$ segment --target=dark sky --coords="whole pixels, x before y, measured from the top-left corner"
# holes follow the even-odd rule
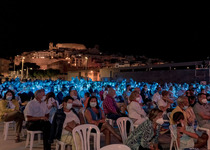
[[[90,48],[97,44],[102,52],[120,52],[124,54],[143,55],[150,57],[160,58],[164,60],[179,61],[190,61],[206,59],[210,55],[209,51],[210,31],[209,16],[210,12],[209,8],[203,8],[196,6],[185,5],[176,6],[172,5],[154,4],[144,5],[138,4],[114,4],[110,3],[94,4],[85,4],[81,2],[79,4],[65,3],[59,1],[46,4],[36,1],[24,2],[10,1],[0,5],[0,13],[1,17],[0,24],[0,57],[15,55],[19,54],[24,51],[48,49],[49,42],[59,43],[57,42],[80,43],[85,44],[86,47]]]

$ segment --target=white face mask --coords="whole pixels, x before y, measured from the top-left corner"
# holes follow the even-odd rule
[[[156,123],[160,124],[161,126],[164,122],[163,118],[160,118],[156,120]]]
[[[97,103],[95,102],[90,102],[90,106],[92,107],[96,107]]]
[[[202,103],[207,104],[208,103],[207,99],[202,99],[202,101],[201,99]]]
[[[185,111],[188,107],[189,106],[184,106],[183,108]]]
[[[42,101],[44,101],[46,98],[46,96],[43,96],[41,100]]]
[[[72,107],[72,103],[67,103],[66,109],[70,110]]]
[[[12,101],[12,96],[6,96],[6,99],[10,101],[11,99]]]
[[[137,96],[136,101],[140,102],[141,98],[139,96],[138,98]]]
[[[74,100],[77,99],[77,96],[72,96],[72,97]]]

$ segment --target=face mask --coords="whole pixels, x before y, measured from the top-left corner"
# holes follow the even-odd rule
[[[138,102],[142,99],[139,97],[135,99],[137,100],[135,101],[139,101]]]
[[[12,101],[12,96],[7,96],[6,99],[10,101],[11,99]]]
[[[46,98],[46,96],[43,96],[41,100],[42,101],[44,101]]]
[[[90,102],[90,106],[92,107],[96,107],[97,103],[95,102]]]
[[[77,96],[72,96],[72,97],[74,100],[77,99]]]
[[[66,109],[70,110],[72,107],[72,103],[67,103]]]
[[[162,125],[164,122],[163,118],[160,118],[156,120],[156,123]]]
[[[185,111],[188,107],[189,106],[184,106],[183,108]]]
[[[202,99],[202,101],[201,99],[202,103],[207,104],[208,103],[207,99]]]

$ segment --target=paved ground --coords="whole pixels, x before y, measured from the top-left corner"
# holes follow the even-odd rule
[[[17,143],[14,142],[15,137],[15,133],[13,129],[11,127],[9,130],[8,139],[5,141],[4,141],[2,136],[3,130],[3,125],[4,124],[0,123],[0,150],[27,150],[30,148],[25,148],[26,137],[21,137],[22,141],[23,142]],[[170,139],[170,135],[171,134],[167,133],[160,136],[160,142],[164,150],[169,150]],[[37,140],[35,140],[33,150],[42,150],[43,148],[43,144],[38,144]],[[101,136],[101,147],[105,146],[105,141],[104,136]],[[119,143],[120,143],[116,138],[112,137],[111,142],[112,144]],[[52,144],[52,150],[55,150],[55,144]],[[117,127],[116,129],[115,127],[116,131],[118,131]],[[207,149],[203,149],[201,150],[205,150]]]

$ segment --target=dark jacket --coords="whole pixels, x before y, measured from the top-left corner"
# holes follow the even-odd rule
[[[55,114],[53,120],[51,127],[51,129],[49,141],[51,143],[53,143],[53,140],[56,139],[60,140],[61,138],[61,137],[63,126],[64,120],[65,122],[66,115],[63,110],[64,109],[58,109]]]

